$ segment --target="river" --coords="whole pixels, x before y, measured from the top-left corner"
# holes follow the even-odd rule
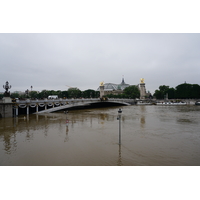
[[[3,166],[200,166],[200,106],[134,106],[129,106],[102,108],[75,110],[68,111],[68,114],[61,112],[39,115],[32,114],[28,116],[21,115],[16,118],[0,118],[0,165]],[[119,138],[119,121],[117,118],[119,108],[122,108],[121,129],[121,145],[118,144]]]

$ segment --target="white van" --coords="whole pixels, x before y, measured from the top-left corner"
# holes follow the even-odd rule
[[[51,95],[47,97],[49,98],[47,99],[58,99],[58,95]]]

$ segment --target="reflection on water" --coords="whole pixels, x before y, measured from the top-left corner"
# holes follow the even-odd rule
[[[146,106],[140,106],[141,115],[140,118],[140,122],[141,128],[144,128],[145,126],[145,118]]]
[[[121,144],[119,144],[119,154],[118,161],[117,165],[120,166],[124,165],[122,163],[121,149]]]
[[[109,108],[89,109],[83,110],[71,111],[67,114],[63,113],[56,113],[41,115],[20,116],[16,118],[12,118],[0,119],[0,165],[38,165],[93,166],[108,165],[112,166],[131,165],[200,165],[200,133],[199,135],[200,124],[199,120],[200,116],[200,107],[196,106],[127,106],[122,108],[122,144],[118,146],[119,129],[117,117],[119,107]]]

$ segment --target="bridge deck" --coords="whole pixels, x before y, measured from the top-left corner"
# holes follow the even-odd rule
[[[108,103],[112,103],[124,105],[131,105],[130,102],[133,102],[133,99],[109,99],[105,101],[101,101],[101,99],[100,98],[96,98],[92,99],[93,98],[89,99],[55,99],[33,100],[28,99],[26,100],[17,100],[15,104],[16,104],[17,107],[21,107],[22,108],[26,107],[28,108],[29,106],[32,107],[40,106],[41,107],[45,106],[45,109],[35,113],[48,113],[66,109],[69,108],[83,106],[88,106],[94,104],[103,103],[107,102]],[[47,110],[47,106],[53,106],[53,108],[48,108]]]

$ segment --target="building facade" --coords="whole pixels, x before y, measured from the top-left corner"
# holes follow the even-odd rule
[[[123,94],[123,90],[127,87],[132,86],[132,85],[125,83],[124,78],[122,78],[122,82],[120,84],[110,83],[105,83],[104,85],[102,81],[100,85],[97,90],[98,91],[100,91],[101,93],[101,94],[105,95],[112,94],[114,95]],[[141,78],[140,80],[140,84],[137,85],[140,92],[140,99],[145,99],[148,95],[149,97],[149,93],[146,93],[145,82],[144,83],[144,78]],[[104,90],[103,93],[102,93],[102,89]]]
[[[109,83],[105,83],[104,85],[101,81],[101,84],[97,90],[97,91],[101,91],[100,90],[102,86],[102,83],[104,87],[104,95],[112,94],[115,95],[122,94],[124,89],[127,87],[131,86],[130,85],[125,83],[124,78],[123,78],[121,83],[119,84]]]

